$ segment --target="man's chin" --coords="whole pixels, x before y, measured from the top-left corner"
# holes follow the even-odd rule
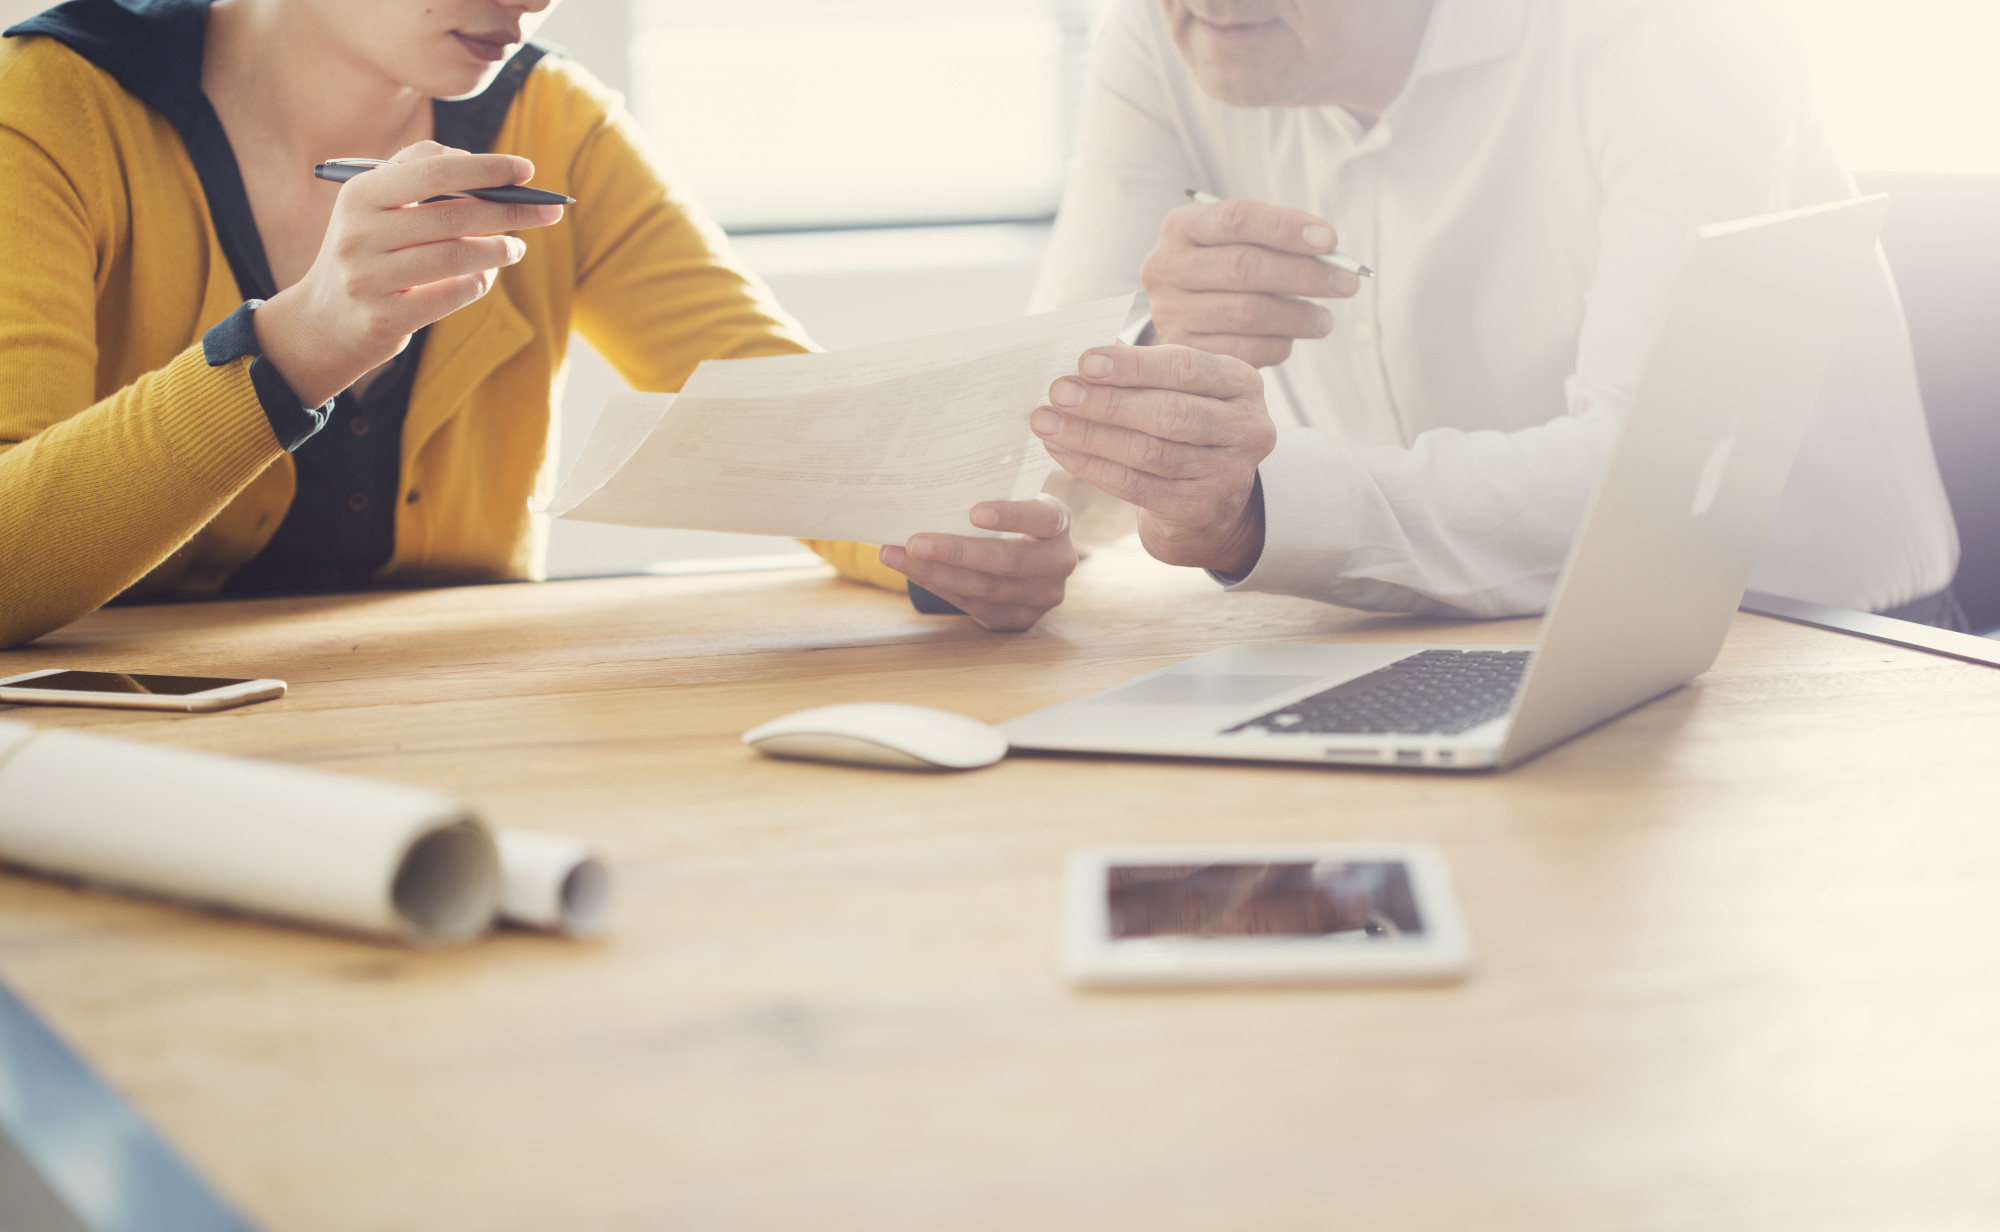
[[[1241,107],[1301,106],[1292,96],[1288,74],[1255,65],[1206,58],[1194,66],[1194,76],[1205,94],[1225,104]]]

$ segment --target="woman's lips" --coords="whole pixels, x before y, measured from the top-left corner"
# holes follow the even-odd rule
[[[470,35],[454,30],[453,37],[474,57],[487,62],[497,62],[506,59],[513,42],[503,35]]]

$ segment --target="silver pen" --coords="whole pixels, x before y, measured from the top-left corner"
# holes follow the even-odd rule
[[[1332,253],[1316,255],[1316,259],[1332,267],[1363,277],[1374,278],[1375,274],[1371,268],[1352,257],[1337,250]],[[1213,194],[1199,189],[1190,188],[1185,190],[1185,194],[1191,201],[1201,204],[1218,204],[1222,199]]]

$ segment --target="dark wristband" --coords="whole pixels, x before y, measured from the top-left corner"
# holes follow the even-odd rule
[[[907,582],[906,586],[912,605],[918,613],[934,615],[964,615],[962,609],[913,582]]]
[[[262,355],[253,324],[253,314],[265,301],[250,299],[204,334],[202,342],[204,357],[209,366],[218,367],[243,357],[253,357],[248,371],[261,406],[280,446],[291,453],[323,428],[332,414],[333,399],[318,407],[305,407],[275,366]]]

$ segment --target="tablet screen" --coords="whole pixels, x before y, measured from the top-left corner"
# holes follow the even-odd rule
[[[1111,937],[1119,940],[1160,937],[1337,937],[1356,940],[1420,937],[1424,932],[1407,865],[1401,861],[1225,863],[1198,865],[1112,865],[1106,881]]]

